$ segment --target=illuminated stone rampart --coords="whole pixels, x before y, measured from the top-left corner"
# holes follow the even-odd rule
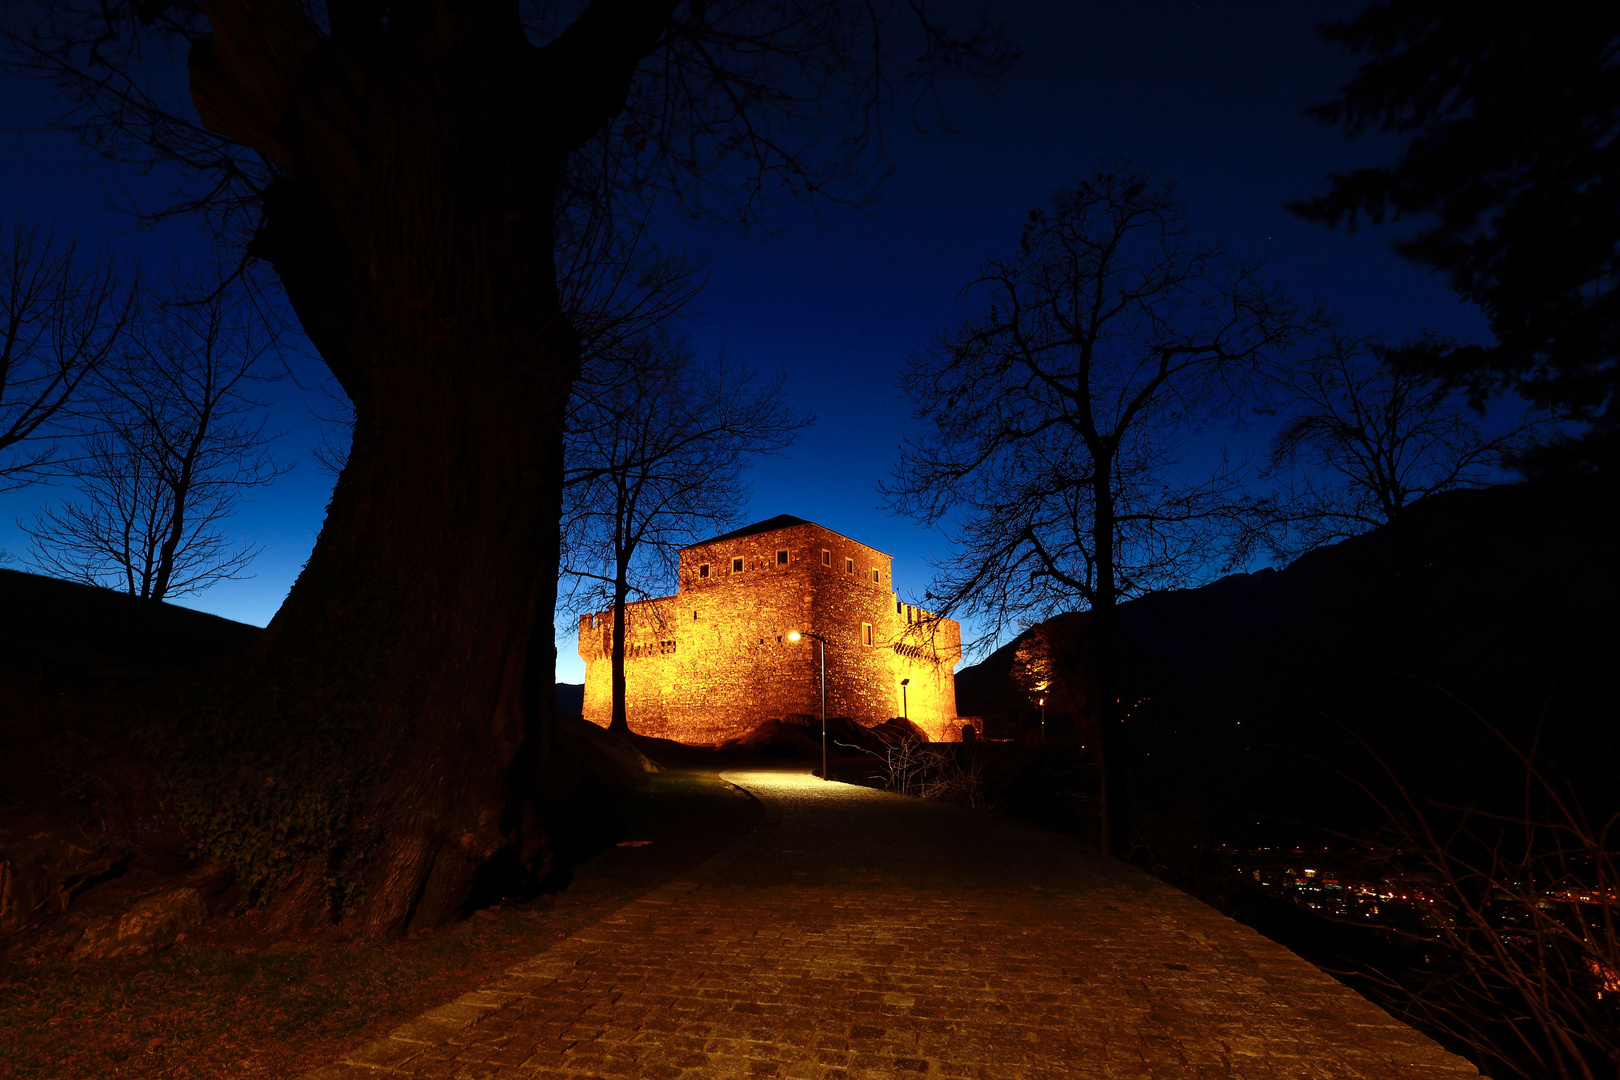
[[[626,605],[626,693],[628,721],[634,732],[692,743],[714,743],[742,734],[766,718],[820,713],[817,633],[826,639],[827,713],[871,724],[908,711],[910,719],[937,741],[959,740],[953,672],[961,656],[960,625],[900,603],[893,592],[890,556],[802,519],[783,515],[682,550],[676,595]],[[584,717],[606,727],[611,717],[612,611],[582,617],[578,652],[586,664]],[[793,630],[805,635],[798,643],[788,639]]]

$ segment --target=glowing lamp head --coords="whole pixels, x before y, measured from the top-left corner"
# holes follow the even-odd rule
[[[802,636],[800,632],[795,630],[789,632],[787,636],[789,641],[797,642],[801,640]]]

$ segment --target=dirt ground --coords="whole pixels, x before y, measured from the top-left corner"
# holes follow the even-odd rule
[[[693,761],[654,776],[652,796],[630,807],[606,845],[557,882],[557,889],[523,905],[498,904],[440,931],[390,944],[267,941],[253,912],[217,919],[165,952],[137,959],[81,962],[0,963],[0,1078],[89,1078],[292,1078],[329,1061],[350,1045],[379,1036],[409,1017],[455,997],[697,864],[745,832],[758,817],[758,803],[719,779],[716,768]]]

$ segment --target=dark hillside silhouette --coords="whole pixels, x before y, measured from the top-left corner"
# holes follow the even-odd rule
[[[132,667],[176,670],[201,668],[245,651],[262,632],[260,628],[169,604],[157,603],[118,592],[14,570],[0,569],[0,667],[19,670],[27,658],[50,656],[92,667]]]
[[[226,679],[265,631],[256,627],[113,590],[0,568],[0,956],[9,959],[96,959],[158,952],[213,916],[250,910],[251,877],[200,850],[198,832],[176,811],[190,794],[174,781],[173,743],[165,737],[174,716],[217,680]],[[545,889],[564,887],[567,867],[597,851],[615,827],[625,804],[645,792],[644,762],[631,746],[577,717],[582,686],[558,687],[560,716],[546,773],[548,826],[554,848]],[[239,790],[228,811],[241,816],[280,806],[277,776],[261,775],[256,784]],[[327,748],[305,746],[296,757],[308,770],[322,767]],[[494,879],[478,904],[501,898],[506,881]],[[251,937],[262,932],[262,919],[250,919],[236,927]],[[151,917],[128,918],[139,907]]]
[[[230,905],[232,874],[224,867],[200,857],[160,784],[145,741],[150,719],[172,704],[176,687],[215,677],[220,665],[244,654],[263,632],[256,627],[119,592],[10,570],[0,570],[0,882],[0,948],[9,956],[111,956],[161,948],[185,928]],[[117,926],[123,912],[146,896],[168,908],[143,921],[147,933],[133,938],[93,932]]]
[[[1526,744],[1540,732],[1542,751],[1602,802],[1612,793],[1612,765],[1620,759],[1614,731],[1620,696],[1612,677],[1613,657],[1620,654],[1613,510],[1596,482],[1522,484],[1441,495],[1423,503],[1431,535],[1448,538],[1432,606],[1436,644],[1436,679],[1432,685],[1410,676],[1400,634],[1393,632],[1389,581],[1380,571],[1387,544],[1378,531],[1305,555],[1284,569],[1234,575],[1201,588],[1156,593],[1118,607],[1119,635],[1138,659],[1120,671],[1122,698],[1143,700],[1131,717],[1133,765],[1143,803],[1195,801],[1214,842],[1243,842],[1258,820],[1263,836],[1274,833],[1283,821],[1347,825],[1351,796],[1335,782],[1332,770],[1368,765],[1350,733],[1363,737],[1412,783],[1431,792],[1484,800],[1503,779],[1476,769],[1477,734],[1459,717],[1452,694]],[[1016,640],[958,676],[959,707],[1028,726],[1034,715],[1027,693],[1011,679]]]
[[[554,698],[554,707],[559,714],[570,715],[581,715],[583,708],[584,683],[557,683]]]

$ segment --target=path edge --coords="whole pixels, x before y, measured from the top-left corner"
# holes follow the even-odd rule
[[[464,1035],[486,1017],[526,995],[510,983],[518,979],[535,986],[553,981],[574,967],[599,941],[598,928],[604,925],[648,918],[706,884],[752,853],[781,824],[781,806],[726,778],[736,769],[728,768],[715,773],[724,784],[761,805],[761,817],[747,833],[704,861],[574,932],[540,953],[507,969],[483,986],[409,1019],[383,1036],[347,1050],[336,1061],[302,1074],[301,1080],[357,1080],[415,1073],[401,1068],[431,1047],[464,1041]]]

